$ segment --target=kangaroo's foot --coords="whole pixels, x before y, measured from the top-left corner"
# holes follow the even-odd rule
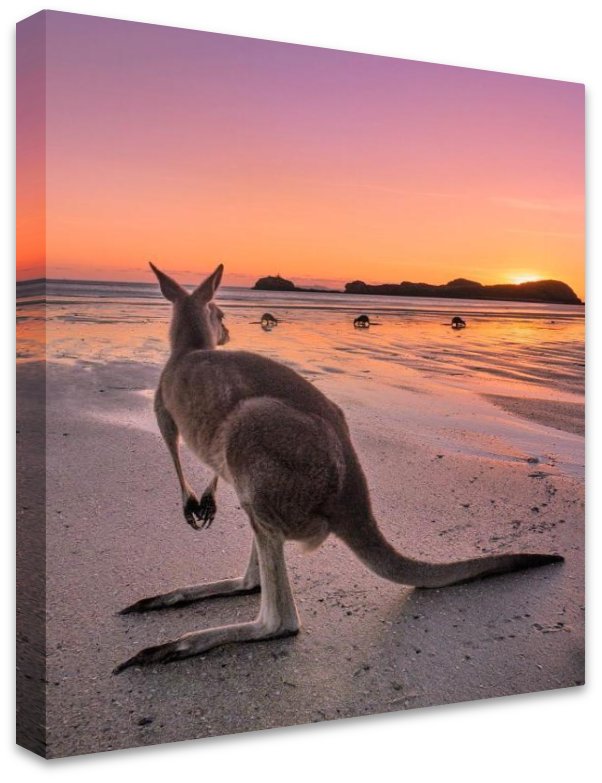
[[[118,674],[129,667],[171,662],[200,654],[221,645],[237,642],[258,641],[293,635],[298,632],[298,627],[288,628],[273,628],[259,619],[253,622],[217,627],[187,634],[175,640],[159,645],[145,648],[129,659],[115,667],[113,673]]]
[[[214,582],[180,588],[166,593],[141,599],[121,610],[119,614],[124,614],[182,606],[197,601],[213,597],[239,595],[260,592],[260,585],[246,580],[244,576]]]
[[[260,611],[255,621],[225,626],[194,632],[162,645],[146,648],[115,668],[114,673],[119,673],[125,669],[134,666],[168,662],[196,655],[218,646],[235,642],[257,641],[296,634],[299,628],[299,621],[286,571],[283,554],[283,541],[280,537],[257,528],[248,573],[255,571],[258,563],[262,590]]]
[[[182,606],[206,598],[254,593],[260,591],[260,576],[257,551],[255,541],[253,541],[249,562],[245,574],[240,577],[176,589],[167,593],[141,599],[121,610],[119,614],[124,614]]]

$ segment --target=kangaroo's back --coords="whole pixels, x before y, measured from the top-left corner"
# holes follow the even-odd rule
[[[340,408],[311,383],[287,366],[257,354],[243,351],[221,351],[199,350],[167,363],[161,378],[160,387],[167,408],[184,430],[189,429],[191,425],[203,428],[211,438],[239,405],[251,399],[268,398],[277,400],[297,411],[323,418],[343,437],[348,433],[344,415]],[[273,428],[279,428],[279,422],[277,417],[273,422]]]

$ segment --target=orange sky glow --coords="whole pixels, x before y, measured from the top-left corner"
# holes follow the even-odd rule
[[[223,261],[226,284],[251,285],[259,276],[278,273],[299,283],[339,286],[345,281],[442,283],[459,276],[485,283],[516,282],[541,278],[562,279],[584,298],[584,90],[582,85],[45,11],[20,24],[18,34],[18,205],[17,278],[46,277],[151,281],[148,259],[190,284]]]

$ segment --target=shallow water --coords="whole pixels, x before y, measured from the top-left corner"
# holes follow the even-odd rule
[[[222,288],[217,299],[225,311],[232,338],[229,348],[257,351],[290,364],[309,378],[339,374],[342,381],[368,377],[389,386],[413,389],[432,387],[444,391],[446,387],[581,402],[584,394],[584,308],[576,306],[418,298],[344,295],[329,293],[277,293],[238,288]],[[167,329],[171,309],[153,284],[82,283],[73,281],[49,281],[44,306],[43,289],[31,283],[18,284],[18,360],[41,358],[59,362],[128,360],[156,364],[163,363],[167,354]],[[277,327],[265,332],[258,323],[263,312],[270,311],[280,320]],[[369,329],[353,329],[353,318],[362,312],[368,314],[374,323]],[[453,315],[463,316],[468,328],[454,331],[449,325]]]

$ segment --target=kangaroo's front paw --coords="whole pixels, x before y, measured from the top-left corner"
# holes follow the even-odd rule
[[[204,493],[202,496],[198,505],[199,511],[199,521],[202,522],[201,527],[210,527],[215,517],[217,511],[217,507],[213,493]]]
[[[183,507],[183,512],[187,523],[196,530],[202,529],[197,523],[197,521],[201,521],[201,507],[198,499],[195,494],[190,494]]]
[[[197,530],[210,526],[214,519],[217,511],[217,507],[212,493],[204,493],[199,502],[195,495],[191,494],[184,505],[183,512],[187,523]]]

